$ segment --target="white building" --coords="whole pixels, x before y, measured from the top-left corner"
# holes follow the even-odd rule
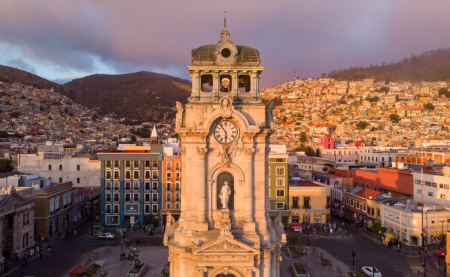
[[[39,152],[36,154],[18,154],[18,171],[31,174],[39,174],[40,177],[50,179],[54,182],[59,182],[59,183],[72,181],[73,187],[98,187],[100,184],[100,161],[97,160],[97,156],[91,153],[79,154],[75,152]]]
[[[443,170],[429,171],[424,171],[423,176],[420,171],[413,172],[414,184],[414,201],[422,202],[422,187],[421,180],[423,180],[423,203],[434,203],[442,205],[446,207],[450,208],[450,167],[444,166]]]

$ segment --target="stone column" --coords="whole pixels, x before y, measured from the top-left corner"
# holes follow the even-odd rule
[[[262,253],[264,253],[263,261],[260,266],[261,274],[262,277],[271,277],[271,254],[270,256],[271,251],[270,250],[266,250]]]
[[[182,230],[184,229],[185,214],[186,206],[186,204],[182,202],[187,200],[186,191],[186,148],[184,147],[180,147],[181,159],[182,175],[182,179],[180,183],[181,195],[180,207],[181,209],[179,221],[179,229]]]
[[[277,270],[276,272],[277,267],[276,264],[277,266],[276,257],[276,248],[274,249],[270,252],[271,256],[271,276],[276,276],[277,274]]]
[[[231,73],[232,79],[232,101],[233,101],[238,97],[239,81],[239,73],[236,71]]]
[[[198,212],[197,227],[197,231],[208,231],[208,226],[206,220],[206,201],[207,197],[206,193],[205,162],[207,150],[206,148],[197,148],[198,158],[197,162],[198,178]]]
[[[21,236],[21,233],[19,236],[18,232],[19,228],[18,218],[18,214],[16,211],[13,215],[13,235],[12,244],[13,242],[12,248],[12,252],[15,253],[15,251],[19,248],[18,245],[19,239],[21,244],[22,239]]]
[[[218,71],[213,73],[213,92],[212,90],[214,100],[218,100],[220,96],[220,92],[219,94],[220,88],[220,83],[219,85],[220,79],[220,73]]]
[[[178,276],[183,277],[188,277],[190,275],[189,264],[189,259],[184,257],[181,257],[179,258],[180,262],[180,271]],[[173,275],[174,276],[177,274]]]
[[[245,212],[244,231],[253,232],[255,231],[255,226],[253,218],[253,159],[254,148],[245,148],[244,151],[246,167],[245,170],[245,187],[244,191],[245,199]]]
[[[257,74],[253,72],[251,73],[250,74],[251,82],[250,87],[250,91],[252,98],[256,98],[257,90],[257,85],[258,81],[257,78]]]

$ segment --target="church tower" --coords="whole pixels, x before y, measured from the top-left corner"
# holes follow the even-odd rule
[[[182,181],[181,212],[179,221],[175,222],[169,213],[163,243],[169,247],[170,276],[207,277],[232,276],[241,277],[259,277],[280,276],[280,249],[285,240],[280,214],[273,223],[269,216],[268,157],[269,151],[269,137],[274,132],[271,128],[273,123],[271,103],[265,105],[259,95],[259,79],[264,68],[260,64],[259,50],[247,46],[235,45],[230,39],[230,33],[224,25],[218,44],[202,46],[191,51],[191,63],[188,67],[192,82],[192,92],[185,106],[177,101],[176,130],[181,140],[180,151],[182,155]]]

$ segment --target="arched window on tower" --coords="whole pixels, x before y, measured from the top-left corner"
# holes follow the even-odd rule
[[[210,74],[205,74],[201,76],[201,91],[204,92],[211,92],[213,89],[213,76]]]

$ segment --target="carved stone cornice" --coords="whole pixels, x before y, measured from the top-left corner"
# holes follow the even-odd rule
[[[255,151],[255,149],[253,148],[244,148],[243,151],[244,155],[247,156],[252,156]]]
[[[200,156],[205,157],[206,153],[207,153],[207,149],[205,148],[203,148],[197,147],[197,152],[199,155]]]
[[[184,156],[186,153],[186,148],[184,147],[180,147],[180,153]]]

